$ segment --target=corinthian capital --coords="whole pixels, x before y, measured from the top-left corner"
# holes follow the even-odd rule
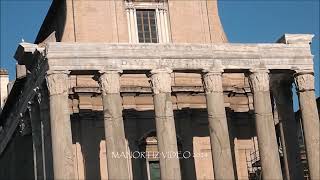
[[[265,69],[257,70],[252,70],[250,75],[249,76],[250,85],[253,91],[254,92],[265,91],[269,91],[270,86],[269,83],[269,71]]]
[[[297,73],[294,75],[295,79],[295,83],[297,91],[301,92],[306,91],[313,91],[315,90],[314,83],[314,76],[312,72],[308,72],[310,73]]]
[[[170,69],[165,68],[163,69],[156,69],[151,71],[151,83],[152,89],[154,94],[165,93],[170,93],[171,91],[171,76],[172,70]]]
[[[203,71],[203,75],[202,76],[204,89],[206,93],[221,92],[223,92],[222,81],[222,74],[223,70],[221,69],[222,70],[208,71]]]
[[[48,71],[46,77],[46,81],[50,96],[55,95],[64,94],[68,94],[69,84],[68,76],[70,72],[71,71]]]
[[[123,71],[117,70],[107,70],[105,71],[100,71],[99,84],[103,95],[104,94],[112,94],[119,93],[120,91],[120,73]]]

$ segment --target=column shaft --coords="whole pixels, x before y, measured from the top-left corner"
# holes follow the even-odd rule
[[[231,150],[229,134],[227,120],[224,103],[224,98],[222,84],[222,76],[221,72],[208,72],[203,75],[204,86],[206,97],[208,116],[209,127],[211,146],[212,156],[214,171],[214,175],[215,179],[235,179]]]
[[[104,116],[105,136],[106,140],[106,152],[107,160],[108,178],[110,179],[132,179],[130,167],[128,159],[131,156],[128,156],[128,145],[126,141],[122,113],[122,100],[120,94],[120,76],[119,71],[105,71],[107,72],[102,72],[99,81],[102,93],[103,106]]]
[[[32,134],[33,145],[34,157],[35,175],[35,179],[44,179],[43,157],[42,142],[42,130],[41,125],[40,112],[39,105],[35,100],[34,102],[30,102],[29,106],[30,120],[31,120]]]
[[[291,180],[298,179],[303,179],[303,171],[301,163],[299,147],[297,132],[297,122],[296,122],[293,108],[292,91],[292,80],[283,80],[276,82],[279,84],[273,84],[274,88],[272,90],[274,96],[279,119],[280,127],[283,134],[283,143],[286,165],[287,163],[287,171],[286,175],[288,180],[293,179]]]
[[[53,174],[53,165],[52,144],[51,131],[49,107],[49,97],[48,92],[46,88],[40,88],[41,95],[39,98],[41,99],[40,104],[40,116],[42,124],[42,145],[43,155],[44,175],[44,179],[53,179],[54,175]]]
[[[258,141],[260,160],[261,162],[263,179],[282,179],[282,175],[279,155],[274,123],[270,96],[269,85],[269,76],[267,71],[260,70],[251,74],[249,78],[254,95],[254,99],[255,121]]]
[[[50,113],[52,145],[53,160],[54,178],[57,179],[74,179],[75,175],[73,165],[74,165],[74,161],[72,145],[72,137],[68,97],[69,82],[68,81],[68,72],[48,72],[47,79],[47,84],[50,96]]]
[[[151,77],[152,87],[154,95],[153,97],[155,113],[156,129],[157,133],[158,147],[160,155],[160,169],[161,179],[165,180],[168,179],[174,179],[178,180],[181,179],[181,175],[178,154],[177,141],[173,111],[172,103],[171,98],[171,77],[170,75],[171,71],[166,69],[159,70],[155,70],[151,71],[152,76]]]
[[[320,168],[319,170],[320,163],[319,158],[320,160],[320,154],[319,156],[320,150],[319,144],[320,138],[320,130],[319,117],[317,109],[316,100],[314,90],[314,78],[313,74],[309,73],[310,74],[297,74],[295,77],[299,100],[300,109],[302,117],[302,122],[303,126],[305,143],[307,154],[308,163],[310,176],[312,180],[320,179]]]

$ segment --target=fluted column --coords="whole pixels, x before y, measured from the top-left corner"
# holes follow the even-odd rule
[[[151,71],[151,79],[153,94],[153,98],[155,114],[156,128],[158,143],[158,147],[160,154],[160,169],[161,179],[165,180],[168,179],[175,179],[177,180],[181,179],[181,175],[179,162],[178,155],[177,141],[173,111],[172,103],[171,98],[171,76],[170,74],[172,71],[168,69],[157,69]]]
[[[53,159],[54,179],[74,179],[75,177],[73,165],[74,165],[74,161],[72,145],[72,135],[71,128],[70,115],[68,101],[68,91],[69,87],[68,76],[69,71],[55,71],[49,72],[47,74],[46,80],[49,92],[50,106],[50,117],[51,127],[52,147]]]
[[[203,80],[204,88],[206,94],[206,98],[208,117],[209,127],[211,146],[212,156],[214,171],[214,175],[215,179],[235,179],[231,150],[228,128],[226,113],[224,103],[224,99],[222,83],[222,70],[216,71],[208,71],[204,72],[203,76]]]
[[[260,160],[261,162],[263,179],[282,179],[282,175],[279,155],[274,123],[270,96],[269,85],[269,76],[267,70],[255,70],[251,72],[249,77],[251,86],[253,93],[254,99],[255,121],[258,141]]]
[[[122,114],[122,100],[120,94],[120,71],[116,70],[109,70],[107,71],[100,71],[100,75],[99,82],[101,90],[103,103],[104,119],[106,146],[107,165],[108,171],[108,178],[112,180],[113,179],[132,179],[131,171],[129,164],[130,157],[127,156],[128,150],[128,145],[125,138],[124,124]]]
[[[277,110],[279,119],[279,123],[280,129],[283,135],[282,140],[283,147],[284,151],[285,167],[287,180],[303,179],[303,172],[300,155],[297,132],[298,127],[296,122],[293,108],[292,91],[292,84],[293,82],[291,78],[274,77],[278,79],[272,86],[272,93],[274,96]]]
[[[314,89],[315,91],[314,84],[314,77],[313,73],[295,73],[295,79],[296,87],[299,99],[300,111],[301,111],[303,128],[304,132],[304,136],[307,154],[308,164],[309,168],[310,176],[312,180],[320,179],[320,157],[319,155],[320,151],[320,147],[319,143],[320,139],[320,132],[319,117],[317,109],[315,94]]]

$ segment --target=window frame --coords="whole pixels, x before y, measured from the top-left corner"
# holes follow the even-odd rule
[[[137,10],[155,10],[155,15],[157,39],[157,43],[167,43],[171,42],[170,27],[168,10],[166,1],[150,2],[144,2],[126,1],[126,5],[128,24],[129,38],[129,42],[132,43],[145,43],[143,42],[139,42],[138,30],[137,21]],[[128,9],[133,11],[133,16],[129,13],[128,15]],[[160,16],[160,11],[164,11],[165,15]]]
[[[136,11],[137,30],[138,34],[138,42],[140,43],[159,43],[159,39],[157,22],[156,9],[138,9],[134,10]],[[145,35],[144,22],[143,14],[142,12],[142,17],[139,17],[138,13],[139,11],[141,12],[145,11],[148,12],[148,24],[149,34],[150,42],[146,42],[147,37],[146,39]],[[138,19],[140,18],[142,27],[143,38],[142,36],[144,42],[141,42],[140,39],[139,32]],[[151,20],[149,16],[150,15],[149,12],[153,12],[154,14],[154,24],[151,24]],[[152,34],[153,33],[152,29],[152,25],[156,26],[155,27],[155,37],[156,41],[154,42],[153,41],[154,38]]]

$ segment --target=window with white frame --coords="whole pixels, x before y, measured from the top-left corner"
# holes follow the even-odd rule
[[[166,43],[170,42],[170,37],[167,7],[166,3],[164,1],[154,0],[137,0],[133,1],[126,1],[126,10],[128,25],[129,38],[129,42],[134,43]]]

